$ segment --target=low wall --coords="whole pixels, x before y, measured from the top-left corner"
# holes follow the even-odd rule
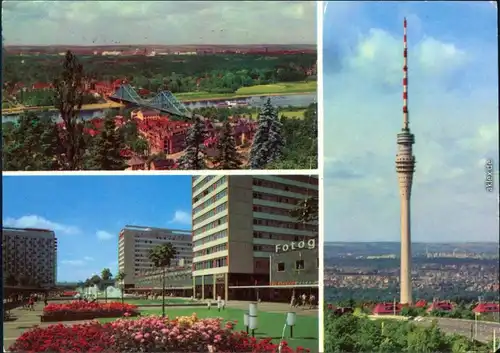
[[[108,312],[71,312],[48,314],[44,314],[40,316],[41,322],[54,322],[73,321],[77,321],[92,320],[100,318],[115,318],[123,316],[124,312],[120,311],[113,312],[112,311]],[[128,312],[132,318],[133,317],[140,316],[140,312]]]

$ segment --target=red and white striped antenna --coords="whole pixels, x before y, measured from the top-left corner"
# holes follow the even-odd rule
[[[404,26],[403,47],[403,129],[409,129],[408,104],[408,79],[407,50],[407,21],[404,17],[403,28]]]

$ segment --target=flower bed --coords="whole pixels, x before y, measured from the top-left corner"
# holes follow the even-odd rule
[[[269,353],[278,352],[278,345],[272,343],[270,339],[257,339],[249,337],[246,333],[233,331],[234,323],[230,322],[223,323],[222,319],[198,319],[194,313],[191,317],[180,317],[172,320],[155,316],[148,316],[135,320],[119,319],[111,323],[101,324],[95,321],[91,323],[68,326],[60,324],[50,326],[46,328],[36,328],[22,334],[9,349],[10,352],[29,352],[74,353],[85,352],[96,353],[143,352],[212,352],[223,353],[236,352]],[[307,352],[308,350],[299,347],[296,351],[289,347],[283,341],[281,353]]]
[[[44,307],[41,319],[42,322],[51,322],[70,321],[89,320],[97,318],[107,318],[120,317],[125,315],[130,316],[138,316],[139,314],[137,306],[129,304],[124,304],[117,302],[104,303],[79,301],[73,301],[69,303],[59,304],[50,304]]]

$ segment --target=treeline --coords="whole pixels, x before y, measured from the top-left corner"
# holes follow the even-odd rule
[[[463,336],[455,334],[447,335],[434,322],[430,327],[417,325],[407,321],[391,320],[372,320],[368,318],[349,314],[338,316],[326,311],[324,325],[325,353],[342,353],[346,352],[355,353],[373,352],[384,353],[404,352],[421,353],[447,352],[454,353],[479,352],[489,352],[490,346]]]
[[[231,93],[242,87],[281,82],[289,82],[302,81],[316,78],[310,76],[308,72],[316,63],[317,56],[310,54],[299,54],[273,57],[263,56],[232,55],[172,56],[113,58],[97,56],[81,57],[81,63],[85,66],[87,77],[100,81],[108,81],[125,78],[135,86],[147,89],[155,92],[160,89],[167,89],[175,93],[201,91],[220,93]],[[52,82],[54,77],[60,74],[61,68],[60,58],[52,56],[24,57],[5,55],[4,60],[4,82],[22,82],[26,85],[30,85],[35,82]]]

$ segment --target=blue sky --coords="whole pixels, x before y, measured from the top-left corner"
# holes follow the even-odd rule
[[[118,234],[125,224],[191,230],[191,176],[181,176],[47,176],[3,176],[3,226],[47,228],[55,230],[58,241],[58,281],[75,281],[84,279],[106,267],[110,268],[113,274],[117,274],[117,262]]]
[[[415,135],[414,153],[417,161],[412,198],[413,241],[498,241],[498,174],[494,193],[485,192],[485,159],[493,159],[498,173],[498,73],[497,10],[491,2],[336,2],[329,1],[324,16],[324,59],[325,143],[325,216],[326,241],[397,241],[399,237],[399,193],[395,170],[396,136],[402,125],[402,53],[403,17],[408,19],[408,51],[410,127]]]
[[[312,1],[295,1],[291,2],[273,1],[260,2],[226,1],[107,1],[2,1],[3,14],[2,19],[3,35],[7,45],[60,45],[64,44],[83,45],[150,44],[172,45],[179,44],[316,44],[316,3]],[[130,30],[132,24],[134,29]]]

